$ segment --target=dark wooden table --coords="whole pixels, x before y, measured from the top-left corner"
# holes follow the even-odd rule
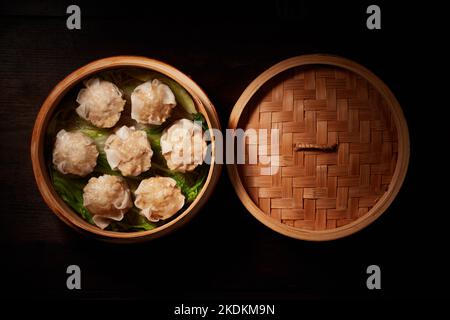
[[[445,191],[437,184],[447,167],[439,137],[444,137],[445,127],[437,125],[442,110],[448,107],[448,94],[439,85],[433,72],[440,70],[439,49],[427,32],[440,32],[432,23],[410,23],[434,13],[433,8],[382,6],[382,30],[370,31],[365,26],[367,3],[341,6],[324,2],[272,1],[262,4],[226,1],[201,5],[154,4],[150,0],[144,8],[132,1],[108,5],[102,9],[98,2],[80,3],[82,13],[82,30],[67,31],[65,9],[69,3],[33,2],[5,2],[0,5],[0,161],[1,201],[0,213],[1,287],[11,297],[44,298],[142,298],[186,301],[190,299],[244,299],[295,300],[303,298],[369,298],[442,296],[448,277],[446,237],[448,222]],[[239,201],[224,170],[216,192],[195,219],[179,231],[161,239],[140,245],[114,245],[86,239],[63,224],[45,205],[34,182],[29,153],[32,126],[41,104],[55,84],[75,69],[98,58],[123,54],[148,56],[165,61],[188,74],[203,87],[215,105],[225,128],[232,106],[249,82],[271,65],[285,58],[301,54],[318,52],[342,55],[366,66],[386,82],[400,101],[409,125],[411,140],[411,161],[407,178],[397,199],[383,216],[363,231],[344,239],[323,243],[297,241],[274,233],[254,219]],[[76,264],[82,268],[82,291],[66,290],[66,266]],[[378,264],[382,271],[382,291],[369,291],[366,287],[366,266]]]

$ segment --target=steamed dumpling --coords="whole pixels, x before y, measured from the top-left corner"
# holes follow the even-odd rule
[[[136,87],[131,95],[132,108],[131,117],[139,123],[158,125],[160,125],[169,117],[172,110],[176,105],[175,95],[167,85],[162,83],[156,79],[151,80],[153,81],[148,81]]]
[[[128,186],[122,177],[109,175],[104,175],[97,178],[94,177],[89,180],[83,191],[83,204],[93,216],[93,220],[96,225],[102,229],[106,228],[110,224],[112,220],[119,221],[123,219],[124,215],[132,206],[131,194]]]
[[[133,127],[129,127],[123,126],[108,138],[105,143],[105,151],[107,160],[112,170],[119,169],[123,176],[136,176],[148,170],[151,166],[151,158],[153,153],[145,131],[141,130],[137,130]]]
[[[106,128],[112,128],[119,120],[126,101],[122,97],[122,93],[116,85],[108,81],[102,80],[98,78],[93,78],[84,82],[85,88],[81,89],[76,100],[80,105],[76,109],[77,114],[84,119],[90,122],[97,127]]]
[[[58,132],[56,136],[56,140],[53,151],[53,164],[58,171],[64,174],[72,174],[80,176],[85,176],[91,173],[95,169],[97,158],[99,153],[93,140],[80,132],[68,132],[63,129]]]
[[[202,129],[200,125],[187,119],[180,119],[163,132],[160,141],[162,153],[166,160],[167,166],[172,170],[184,173],[184,172],[194,170],[198,165],[202,164],[206,151],[207,145],[202,133]]]
[[[179,210],[183,207],[185,198],[178,187],[176,186],[176,182],[174,179],[167,177],[153,177],[141,181],[141,182],[135,192],[136,199],[135,200],[135,206],[141,210],[140,214],[146,217],[149,221],[156,222],[160,220],[164,220],[169,218],[175,214]]]

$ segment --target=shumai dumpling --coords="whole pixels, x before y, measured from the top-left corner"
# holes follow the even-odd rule
[[[81,89],[77,97],[76,101],[80,104],[76,109],[77,114],[84,119],[90,122],[94,125],[101,128],[111,128],[118,122],[126,102],[122,97],[122,93],[116,85],[108,81],[102,80],[98,78],[93,78],[84,82],[85,88]]]
[[[136,176],[148,170],[151,166],[151,158],[153,153],[145,131],[141,130],[137,130],[133,127],[123,126],[113,134],[109,136],[105,143],[104,149],[108,163],[113,170],[119,169],[123,176]]]
[[[162,153],[166,160],[167,166],[172,170],[184,173],[184,172],[194,170],[198,165],[202,164],[207,148],[206,142],[203,136],[201,126],[196,122],[185,119],[180,119],[172,124],[168,129],[164,130],[160,140]]]
[[[72,174],[80,176],[85,176],[91,173],[95,169],[97,158],[99,153],[93,140],[80,132],[68,132],[63,129],[57,133],[53,153],[53,164],[58,171],[64,174]]]
[[[174,95],[170,88],[165,84],[161,83],[157,78],[139,85],[135,88],[131,95],[131,100],[132,106],[131,117],[139,123],[158,125],[161,125],[169,117],[172,110],[176,105],[176,100]]]
[[[185,198],[180,189],[176,186],[176,182],[174,179],[167,177],[153,177],[142,180],[135,192],[135,206],[140,209],[141,209],[140,214],[146,217],[149,221],[156,222],[160,220],[164,220],[169,218],[175,214],[179,210],[183,207]]]
[[[102,229],[106,228],[110,224],[112,220],[119,221],[123,219],[124,215],[132,206],[132,200],[129,188],[125,181],[122,177],[109,175],[104,175],[97,178],[95,177],[91,178],[83,190],[83,204],[93,216],[93,220],[96,225]]]

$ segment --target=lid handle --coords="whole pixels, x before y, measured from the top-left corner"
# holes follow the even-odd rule
[[[294,146],[294,151],[316,151],[329,152],[333,152],[337,150],[338,146],[338,143],[329,145],[319,144],[300,143],[296,143]]]

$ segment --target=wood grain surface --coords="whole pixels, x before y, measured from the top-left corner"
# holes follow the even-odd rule
[[[227,1],[206,5],[194,4],[170,7],[174,15],[166,13],[154,14],[155,7],[129,2],[127,8],[107,2],[82,2],[82,30],[69,32],[65,27],[66,3],[5,1],[0,4],[0,204],[0,237],[2,289],[10,297],[46,298],[177,299],[268,299],[418,297],[441,296],[448,280],[446,275],[449,265],[444,258],[448,216],[442,205],[448,197],[444,188],[436,188],[447,170],[439,138],[448,136],[448,126],[437,124],[446,113],[428,112],[436,108],[445,109],[446,91],[430,72],[441,70],[438,44],[426,33],[439,31],[433,25],[409,24],[430,12],[424,7],[383,5],[383,30],[370,31],[365,28],[366,4],[350,5],[316,2],[272,1],[262,3]],[[329,53],[347,57],[369,68],[390,87],[402,106],[410,129],[411,147],[410,169],[400,193],[385,214],[367,228],[345,239],[324,243],[311,243],[290,239],[268,229],[252,217],[237,198],[224,169],[216,191],[195,219],[173,234],[150,243],[129,246],[101,243],[84,238],[61,222],[44,203],[34,182],[29,153],[32,127],[40,106],[56,83],[77,68],[96,59],[116,55],[141,55],[164,61],[190,75],[208,94],[216,108],[224,129],[233,106],[246,86],[265,69],[284,59],[306,53]],[[377,292],[366,290],[366,267],[377,263],[382,269],[383,291]],[[82,291],[66,290],[66,267],[77,263],[82,269]],[[157,11],[174,4],[163,3],[156,6]]]

